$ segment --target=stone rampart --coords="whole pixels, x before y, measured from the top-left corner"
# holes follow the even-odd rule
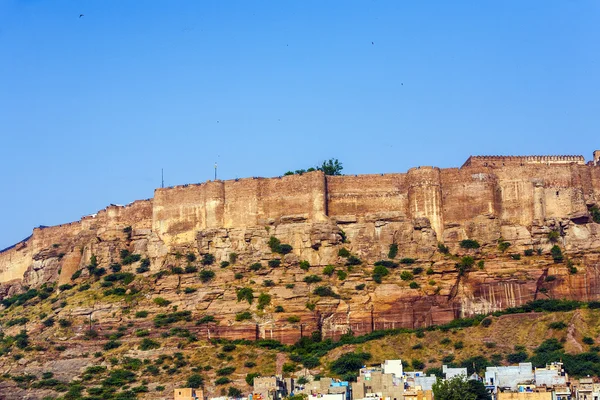
[[[438,241],[454,242],[470,236],[493,241],[506,232],[506,226],[521,226],[530,231],[532,226],[543,226],[550,220],[589,221],[589,207],[600,203],[600,168],[591,164],[585,165],[581,156],[472,157],[460,168],[440,169],[435,167],[414,168],[404,173],[346,176],[324,176],[320,171],[276,178],[246,178],[156,189],[154,200],[137,201],[125,207],[112,205],[94,215],[83,217],[81,221],[51,227],[34,229],[31,239],[24,242],[24,247],[8,249],[0,254],[0,282],[23,276],[23,268],[39,252],[50,249],[57,244],[63,247],[55,251],[65,252],[74,251],[75,243],[96,235],[101,240],[115,240],[121,236],[123,228],[131,225],[134,229],[151,230],[168,248],[172,244],[194,244],[197,233],[206,229],[260,227],[287,223],[332,221],[339,224],[376,223],[378,220],[401,224],[392,229],[402,229],[404,234],[378,230],[375,236],[361,230],[360,234],[374,237],[381,234],[409,238],[414,223],[415,229],[431,226]]]
[[[585,165],[585,157],[578,155],[534,155],[530,156],[470,156],[465,162],[462,167],[476,166],[495,167],[533,165],[537,164],[546,165],[559,165],[570,164]]]

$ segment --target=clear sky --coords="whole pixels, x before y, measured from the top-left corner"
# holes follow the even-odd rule
[[[0,0],[0,166],[3,178],[0,200],[0,249],[29,236],[34,226],[70,222],[107,206],[152,197],[164,167],[166,186],[212,180],[214,161],[218,161],[220,178],[282,175],[285,171],[310,167],[329,157],[339,158],[348,174],[402,172],[415,165],[458,166],[471,154],[583,154],[588,160],[594,148],[600,148],[600,1],[576,1],[438,1],[326,0],[266,1]]]

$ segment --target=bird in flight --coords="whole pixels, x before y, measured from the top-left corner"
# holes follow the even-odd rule
[[[84,14],[79,14],[79,18],[80,18],[84,17]]]
[[[374,42],[372,40],[371,44],[374,45]]]

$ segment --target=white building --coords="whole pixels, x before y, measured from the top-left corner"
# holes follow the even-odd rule
[[[487,367],[485,375],[485,385],[495,393],[498,391],[498,388],[516,391],[519,384],[526,383],[534,383],[534,375],[531,362],[526,363],[521,363],[517,366],[507,366]]]
[[[445,377],[445,379],[451,379],[457,376],[462,375],[466,378],[468,376],[467,373],[467,368],[451,368],[446,365],[442,365],[442,371]]]
[[[545,365],[547,366],[543,368],[535,368],[534,375],[535,385],[539,387],[540,386],[552,387],[555,386],[565,386],[568,380],[568,376],[565,371],[561,362],[555,362]]]
[[[393,374],[397,377],[402,377],[403,375],[403,368],[402,361],[398,359],[394,360],[385,360],[384,364],[382,364],[383,373],[388,374]]]

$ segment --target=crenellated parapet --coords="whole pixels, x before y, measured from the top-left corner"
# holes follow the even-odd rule
[[[532,164],[551,165],[559,165],[570,164],[585,165],[585,158],[580,155],[532,155],[530,156],[470,156],[461,167],[461,168],[475,166],[493,167],[514,166],[520,166]]]

